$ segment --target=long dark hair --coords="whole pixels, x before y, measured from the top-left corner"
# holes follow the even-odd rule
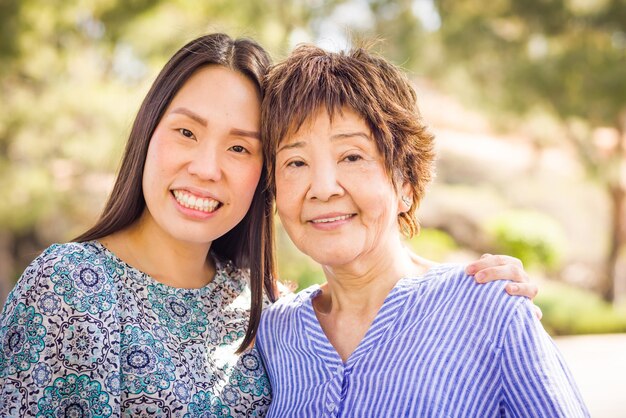
[[[262,81],[271,63],[268,53],[254,41],[249,39],[233,39],[223,33],[204,35],[190,42],[176,52],[160,72],[142,103],[133,125],[115,183],[101,216],[95,225],[74,240],[80,242],[98,239],[126,228],[139,219],[146,206],[142,186],[143,171],[150,139],[163,114],[175,95],[194,72],[207,65],[220,65],[242,73],[256,85],[261,96],[263,92]],[[219,256],[231,260],[237,268],[250,269],[251,302],[250,315],[245,337],[237,352],[242,351],[251,345],[255,337],[260,319],[264,288],[270,300],[275,301],[275,261],[273,245],[273,232],[272,201],[265,188],[268,173],[264,167],[250,208],[241,222],[230,231],[213,242],[211,248]]]

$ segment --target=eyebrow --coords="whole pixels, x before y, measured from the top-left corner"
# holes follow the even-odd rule
[[[194,112],[186,108],[182,107],[177,107],[170,111],[170,113],[181,114],[186,116],[192,119],[200,124],[205,127],[209,125],[206,119]],[[260,133],[256,131],[251,131],[235,128],[229,130],[231,135],[246,137],[254,138],[260,140]]]
[[[361,137],[369,141],[373,140],[372,139],[371,136],[365,133],[366,132],[357,131],[355,132],[351,132],[335,134],[336,135],[331,136],[331,140],[339,140],[352,137]]]
[[[181,114],[186,116],[192,119],[200,124],[206,127],[208,123],[206,119],[186,108],[181,107],[177,107],[170,111],[170,113]]]
[[[240,136],[254,138],[260,140],[260,133],[256,131],[251,131],[234,128],[230,130],[230,134],[237,136]]]
[[[358,131],[354,132],[342,133],[336,134],[331,136],[331,141],[344,139],[352,137],[361,137],[369,141],[372,140],[371,136],[363,132]],[[300,148],[304,147],[306,144],[305,140],[297,142],[286,144],[282,146],[277,150],[276,154],[282,151],[287,149]]]
[[[282,151],[288,149],[299,148],[304,147],[306,143],[302,141],[298,141],[300,142],[297,142],[286,144],[282,146],[277,150],[276,154],[277,154]]]

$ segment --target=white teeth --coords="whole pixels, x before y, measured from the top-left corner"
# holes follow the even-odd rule
[[[345,220],[353,216],[350,214],[346,215],[344,215],[331,218],[319,219],[311,221],[314,223],[326,223],[338,221],[343,220]]]
[[[179,190],[174,190],[173,193],[177,202],[181,204],[182,206],[196,210],[210,213],[216,210],[220,203],[219,201],[209,198],[204,198],[195,196],[183,191]]]

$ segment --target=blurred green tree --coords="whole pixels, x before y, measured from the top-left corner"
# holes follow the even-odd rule
[[[438,78],[461,72],[479,86],[478,94],[492,103],[501,112],[510,112],[523,117],[539,109],[549,113],[559,120],[564,129],[564,137],[575,150],[590,176],[596,180],[606,192],[612,204],[613,214],[610,221],[612,234],[603,280],[599,289],[605,300],[613,300],[619,255],[626,245],[626,2],[619,0],[558,1],[532,0],[525,1],[499,0],[487,7],[480,0],[437,0],[436,4],[441,20],[441,25],[436,35],[445,52],[439,65]],[[601,127],[611,127],[616,133],[614,142],[600,148],[592,135]]]
[[[518,258],[523,261],[525,268],[530,269],[540,267],[549,270],[558,270],[561,266],[562,255],[566,240],[559,224],[550,217],[540,212],[525,210],[503,211],[487,221],[486,229],[491,236],[492,244],[498,253],[508,254]]]

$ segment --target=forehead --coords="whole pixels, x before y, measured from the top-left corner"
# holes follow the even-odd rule
[[[324,107],[320,107],[313,114],[304,120],[300,126],[295,126],[295,122],[288,130],[287,133],[279,144],[294,142],[315,135],[330,135],[352,133],[360,132],[371,138],[371,133],[368,125],[363,117],[353,109],[348,107],[344,107],[331,113]]]
[[[260,116],[260,95],[254,82],[240,72],[218,65],[208,65],[198,69],[190,76],[173,98],[170,108],[183,104],[197,109],[218,110],[223,114],[234,118],[238,118],[251,123],[258,123]]]

